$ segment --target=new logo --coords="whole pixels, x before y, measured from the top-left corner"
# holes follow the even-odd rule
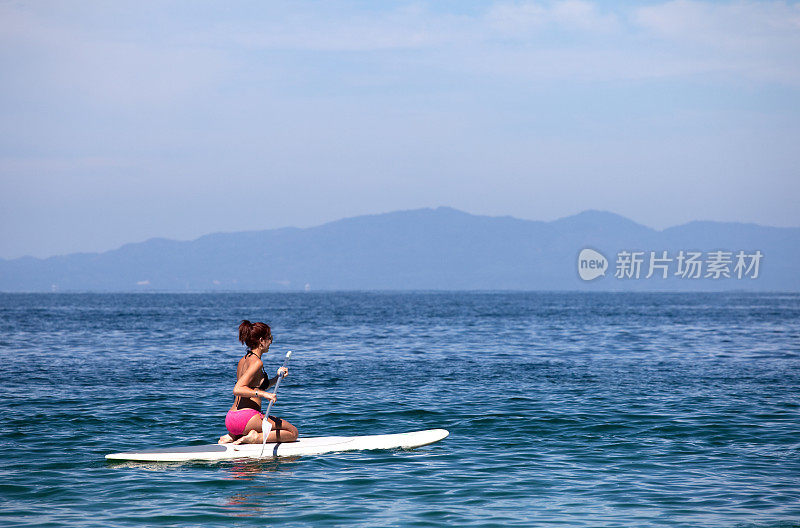
[[[590,281],[596,279],[597,277],[604,276],[608,268],[608,261],[602,254],[592,249],[586,248],[580,251],[578,258],[578,272],[581,279],[585,281]]]

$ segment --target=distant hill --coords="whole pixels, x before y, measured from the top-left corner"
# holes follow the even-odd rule
[[[102,253],[80,253],[41,259],[29,257],[0,261],[0,292],[97,291],[272,291],[333,290],[581,290],[668,291],[713,290],[800,291],[800,275],[795,268],[800,259],[800,228],[779,228],[737,223],[695,222],[657,231],[610,212],[589,211],[550,222],[473,215],[450,208],[440,207],[349,218],[306,229],[288,228],[260,231],[210,234],[191,241],[154,239]],[[705,278],[706,266],[699,279],[676,277],[678,253],[683,250],[701,252],[704,265],[713,251],[730,252],[729,278]],[[607,257],[607,274],[586,282],[578,275],[578,255],[583,248],[592,248]],[[616,263],[620,251],[644,252],[640,278],[615,278]],[[757,278],[735,278],[736,254],[741,250],[748,256],[761,251]],[[659,269],[647,280],[650,252],[667,251],[669,279],[662,278]]]

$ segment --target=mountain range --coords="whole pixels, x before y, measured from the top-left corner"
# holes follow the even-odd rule
[[[161,291],[176,292],[204,291],[435,290],[532,290],[697,291],[701,290],[800,291],[800,228],[765,227],[753,224],[697,221],[658,231],[610,212],[590,211],[548,222],[475,215],[445,207],[346,218],[314,227],[210,234],[189,242],[156,238],[100,253],[78,253],[41,259],[28,257],[0,261],[0,292],[94,291],[99,292]],[[579,274],[579,254],[587,247],[606,259],[604,273],[585,281]],[[700,264],[699,277],[687,276],[683,260],[693,253]],[[632,266],[624,265],[625,259],[641,261],[638,279]],[[646,279],[653,255],[661,265]],[[736,268],[739,253],[746,267]]]

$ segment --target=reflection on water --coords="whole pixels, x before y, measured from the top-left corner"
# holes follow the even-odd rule
[[[238,460],[231,462],[227,472],[229,480],[241,482],[246,488],[230,496],[224,506],[230,510],[230,514],[238,517],[267,516],[278,516],[285,512],[287,503],[278,499],[282,478],[293,476],[291,464],[301,457],[283,457],[278,459],[258,460]]]
[[[116,469],[137,469],[147,471],[160,472],[173,471],[182,467],[186,466],[187,463],[181,462],[152,462],[130,461],[106,460],[106,466]]]
[[[257,476],[263,473],[267,473],[291,470],[290,463],[294,462],[300,459],[299,455],[291,457],[284,457],[261,460],[245,459],[241,459],[233,461],[229,470],[230,478],[240,480],[252,480]]]

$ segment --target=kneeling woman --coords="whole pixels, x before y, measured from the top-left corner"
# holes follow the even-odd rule
[[[268,351],[272,342],[271,329],[267,324],[260,322],[254,324],[244,319],[239,327],[239,340],[250,350],[239,361],[237,367],[237,381],[233,390],[235,400],[226,417],[226,426],[229,433],[221,437],[219,443],[263,443],[262,424],[265,416],[260,412],[262,398],[276,402],[276,396],[265,391],[276,383],[279,376],[288,374],[288,370],[284,367],[279,368],[276,377],[270,379],[263,368],[262,355]],[[291,442],[298,439],[298,429],[287,421],[273,416],[268,416],[272,426],[266,442]]]

